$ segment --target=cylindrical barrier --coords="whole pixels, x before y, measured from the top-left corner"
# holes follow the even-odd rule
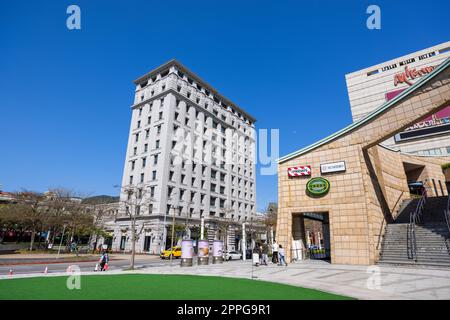
[[[185,267],[192,266],[193,264],[193,241],[189,239],[190,240],[183,240],[181,244],[181,267]]]
[[[209,263],[209,244],[208,240],[199,240],[198,243],[198,265],[208,265]]]
[[[214,240],[213,245],[213,258],[212,263],[214,264],[219,263],[223,263],[223,242],[219,240]]]

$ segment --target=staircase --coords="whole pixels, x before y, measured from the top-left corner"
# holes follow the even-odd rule
[[[418,200],[416,199],[407,202],[403,207],[398,217],[395,222],[387,225],[383,241],[380,255],[379,264],[400,265],[409,265],[445,267],[450,268],[450,234],[445,219],[444,212],[448,198],[446,197],[433,197],[428,199],[423,211],[421,223],[415,225],[416,243],[415,259],[411,245],[409,227],[409,218],[411,209],[416,207]]]

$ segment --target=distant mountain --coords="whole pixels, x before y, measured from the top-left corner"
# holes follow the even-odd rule
[[[86,198],[82,200],[82,203],[87,204],[95,205],[96,204],[102,204],[118,202],[119,201],[119,197],[117,196],[100,195],[98,195],[100,196],[95,196]]]

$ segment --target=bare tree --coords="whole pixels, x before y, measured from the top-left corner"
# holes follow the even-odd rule
[[[224,207],[226,208],[222,208],[221,213],[224,216],[219,217],[216,221],[219,230],[224,236],[224,250],[227,251],[228,247],[228,243],[229,231],[230,227],[235,224],[233,220],[230,216],[231,213],[234,212],[234,209],[230,207]]]
[[[136,242],[139,238],[143,231],[145,227],[145,222],[143,222],[139,231],[137,229],[137,221],[142,212],[148,211],[154,200],[149,196],[149,190],[147,185],[129,185],[122,187],[123,200],[121,200],[121,204],[125,213],[129,217],[131,228],[131,252],[130,269],[134,269],[135,263],[136,246]]]

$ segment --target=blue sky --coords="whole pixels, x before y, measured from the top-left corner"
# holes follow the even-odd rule
[[[280,128],[280,155],[284,155],[316,141],[349,124],[351,117],[344,74],[446,41],[450,39],[450,1],[302,1],[80,1],[2,1],[0,5],[0,131],[1,135],[0,180],[4,190],[13,191],[22,188],[44,192],[49,187],[67,187],[84,194],[117,194],[113,186],[120,183],[123,168],[134,88],[132,80],[172,58],[176,58],[232,100],[257,118],[257,128]],[[268,202],[277,200],[277,176],[257,176],[257,209],[261,210]],[[70,31],[66,27],[66,9],[71,3],[81,7],[81,30]],[[366,9],[372,3],[381,7],[381,30],[366,29]]]

